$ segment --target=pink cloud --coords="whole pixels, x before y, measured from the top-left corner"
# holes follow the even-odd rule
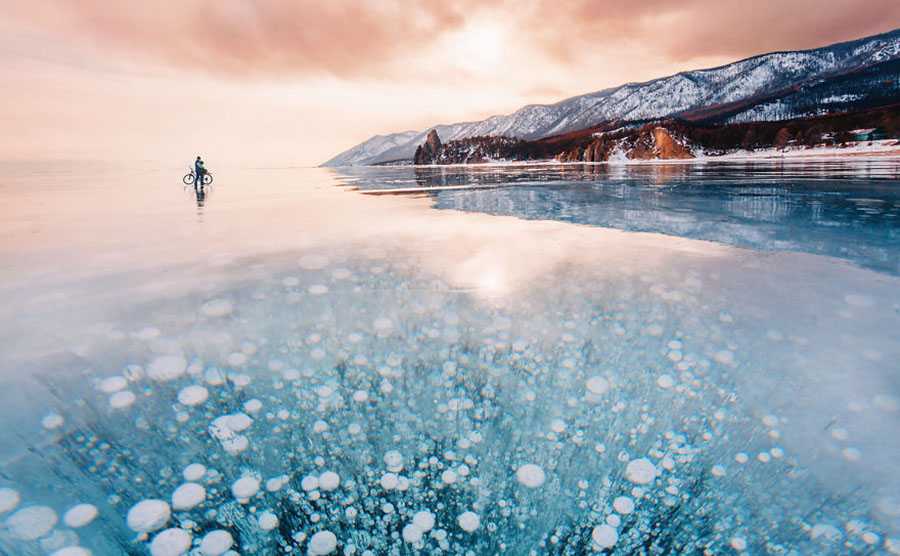
[[[700,58],[741,57],[772,50],[808,48],[888,30],[900,24],[900,3],[895,0],[837,0],[745,1],[729,0],[498,0],[490,3],[473,0],[370,0],[290,1],[268,0],[244,1],[187,0],[164,3],[96,0],[27,2],[2,0],[7,17],[48,32],[64,41],[88,42],[141,62],[224,75],[278,77],[322,72],[342,77],[385,75],[389,70],[402,71],[405,60],[485,12],[508,21],[519,32],[516,40],[575,70],[589,57],[606,56],[611,49],[617,49],[617,56],[627,56],[628,43],[648,45],[669,63]]]

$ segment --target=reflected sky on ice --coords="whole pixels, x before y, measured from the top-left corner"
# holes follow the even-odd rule
[[[214,554],[441,553],[580,554],[591,552],[831,554],[897,552],[900,535],[900,370],[896,167],[884,162],[806,167],[663,166],[448,169],[216,169],[216,185],[200,200],[175,169],[3,164],[0,197],[15,211],[0,224],[0,424],[0,549],[16,554],[46,554],[75,545],[99,554]],[[426,186],[430,193],[372,196],[355,191]],[[436,192],[435,185],[503,185],[493,189]]]

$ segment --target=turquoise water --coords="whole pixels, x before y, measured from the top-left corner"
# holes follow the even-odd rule
[[[897,163],[882,161],[795,165],[668,165],[629,167],[515,167],[468,169],[217,169],[215,186],[202,197],[181,186],[179,168],[131,167],[125,180],[116,166],[6,164],[0,195],[13,212],[0,226],[0,382],[0,551],[31,556],[78,546],[95,554],[633,554],[867,554],[900,552],[900,341]],[[405,195],[364,195],[367,190],[429,188]]]

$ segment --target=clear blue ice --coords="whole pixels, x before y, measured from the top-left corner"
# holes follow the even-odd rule
[[[859,162],[804,165],[665,165],[618,168],[589,166],[474,169],[235,170],[230,182],[222,170],[202,207],[164,171],[150,169],[134,184],[121,185],[114,169],[90,168],[39,176],[22,167],[4,168],[10,179],[0,196],[25,208],[7,227],[4,256],[13,266],[1,272],[0,552],[19,555],[150,554],[154,556],[242,554],[900,554],[900,184],[896,162]],[[363,190],[473,184],[492,188],[369,197]],[[71,206],[48,205],[62,187],[71,190]],[[115,208],[109,216],[92,208],[105,201]]]

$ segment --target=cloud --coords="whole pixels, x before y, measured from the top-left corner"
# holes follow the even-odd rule
[[[862,3],[857,0],[759,0],[751,2],[740,0],[643,0],[639,2],[620,0],[532,0],[525,11],[528,30],[561,63],[573,63],[590,56],[603,56],[606,48],[616,48],[619,56],[632,44],[648,45],[669,63],[704,58],[738,58],[771,51],[813,48],[891,30],[900,24],[900,3],[895,0],[868,0]]]
[[[73,43],[91,43],[103,52],[114,53],[134,62],[240,78],[277,78],[326,74],[348,79],[359,77],[387,79],[417,72],[427,79],[453,69],[453,45],[447,42],[459,30],[486,20],[500,21],[515,31],[506,46],[521,52],[520,61],[540,55],[566,71],[591,70],[597,58],[627,58],[634,45],[657,56],[661,65],[703,59],[729,59],[780,49],[809,48],[887,30],[900,23],[900,3],[895,0],[779,0],[638,0],[293,0],[184,0],[162,3],[133,0],[46,0],[39,2],[0,0],[5,17],[45,32],[57,40]]]
[[[318,73],[342,76],[370,74],[404,56],[406,52],[430,44],[438,36],[462,25],[469,2],[455,2],[400,0],[346,0],[314,1],[240,0],[225,2],[210,0],[184,0],[164,3],[131,1],[111,2],[104,0],[52,0],[37,3],[2,0],[6,17],[42,31],[59,40],[92,44],[101,50],[126,56],[138,63],[151,63],[214,74],[248,76],[277,76]]]

